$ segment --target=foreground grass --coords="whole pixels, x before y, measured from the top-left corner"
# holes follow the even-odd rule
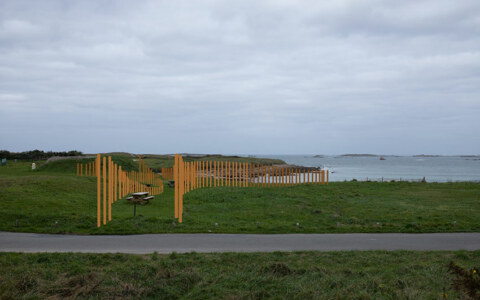
[[[225,233],[335,233],[358,232],[480,232],[480,183],[466,183],[350,182],[332,183],[328,185],[307,185],[279,188],[232,188],[226,187],[200,189],[186,194],[184,200],[184,223],[178,224],[174,218],[173,188],[165,187],[165,193],[156,197],[149,205],[137,207],[137,217],[133,219],[133,206],[123,199],[113,204],[112,221],[97,230],[96,225],[96,190],[95,177],[76,177],[74,169],[66,171],[41,169],[37,172],[28,169],[28,164],[19,163],[0,168],[0,230],[26,232],[97,234],[172,233],[202,232]]]
[[[0,299],[60,299],[87,298],[91,299],[118,298],[205,299],[209,298],[236,299],[279,298],[284,299],[441,299],[445,291],[449,299],[465,298],[464,291],[454,289],[452,285],[453,275],[449,273],[447,265],[452,261],[466,270],[480,266],[480,251],[470,252],[415,252],[399,251],[387,252],[381,251],[357,252],[328,252],[260,253],[244,254],[240,253],[202,254],[195,253],[162,255],[92,254],[74,254],[70,253],[36,254],[0,253]]]

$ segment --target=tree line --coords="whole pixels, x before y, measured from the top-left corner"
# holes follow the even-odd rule
[[[79,151],[74,150],[70,151],[57,152],[49,151],[47,152],[39,150],[35,150],[22,152],[12,152],[5,150],[0,150],[0,159],[6,158],[7,159],[15,159],[36,160],[40,160],[47,159],[53,156],[79,156],[84,154]]]

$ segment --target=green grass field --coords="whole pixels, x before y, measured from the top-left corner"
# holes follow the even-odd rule
[[[480,232],[480,183],[425,183],[397,182],[393,183],[361,182],[342,182],[325,185],[307,185],[279,188],[234,188],[226,187],[199,189],[186,194],[184,200],[184,223],[178,224],[173,217],[173,189],[165,186],[165,193],[156,197],[149,205],[137,207],[137,217],[133,218],[133,205],[122,199],[113,205],[112,221],[98,229],[96,225],[96,180],[92,177],[76,177],[75,161],[60,161],[42,166],[36,171],[30,170],[30,163],[10,163],[5,167],[0,167],[0,231],[95,234],[177,233],[200,232],[227,233],[332,233],[357,232]],[[125,169],[134,168],[136,163],[121,157],[114,157]]]
[[[452,262],[461,267],[468,273],[467,280],[480,281],[478,274],[474,275],[471,269],[480,265],[480,251],[436,252],[380,251],[348,252],[241,253],[201,254],[196,253],[163,255],[89,254],[56,253],[52,254],[34,254],[0,253],[0,299],[201,299],[383,299],[442,299],[444,291],[449,299],[470,299],[465,296],[466,289],[460,284],[453,285],[456,276],[449,271],[448,264]]]

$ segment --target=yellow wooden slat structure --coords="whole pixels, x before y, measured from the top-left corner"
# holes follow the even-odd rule
[[[174,217],[178,219],[180,223],[183,222],[183,197],[185,193],[192,191],[198,188],[231,186],[236,187],[283,187],[301,184],[328,184],[329,175],[328,171],[311,169],[301,170],[297,168],[287,168],[276,166],[241,162],[219,161],[204,161],[184,162],[182,155],[175,154],[173,168],[162,168],[162,177],[167,179],[170,173],[175,183],[174,204]]]

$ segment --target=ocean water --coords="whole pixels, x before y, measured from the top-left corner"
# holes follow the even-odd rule
[[[331,156],[315,157],[311,155],[255,155],[255,157],[276,158],[281,159],[290,164],[312,167],[320,167],[330,170],[330,181],[340,181],[356,179],[359,180],[393,180],[421,180],[424,176],[428,182],[471,181],[480,182],[480,157],[443,156],[439,157],[388,156],[384,156],[385,160],[381,160],[378,156],[373,157],[359,156]]]

